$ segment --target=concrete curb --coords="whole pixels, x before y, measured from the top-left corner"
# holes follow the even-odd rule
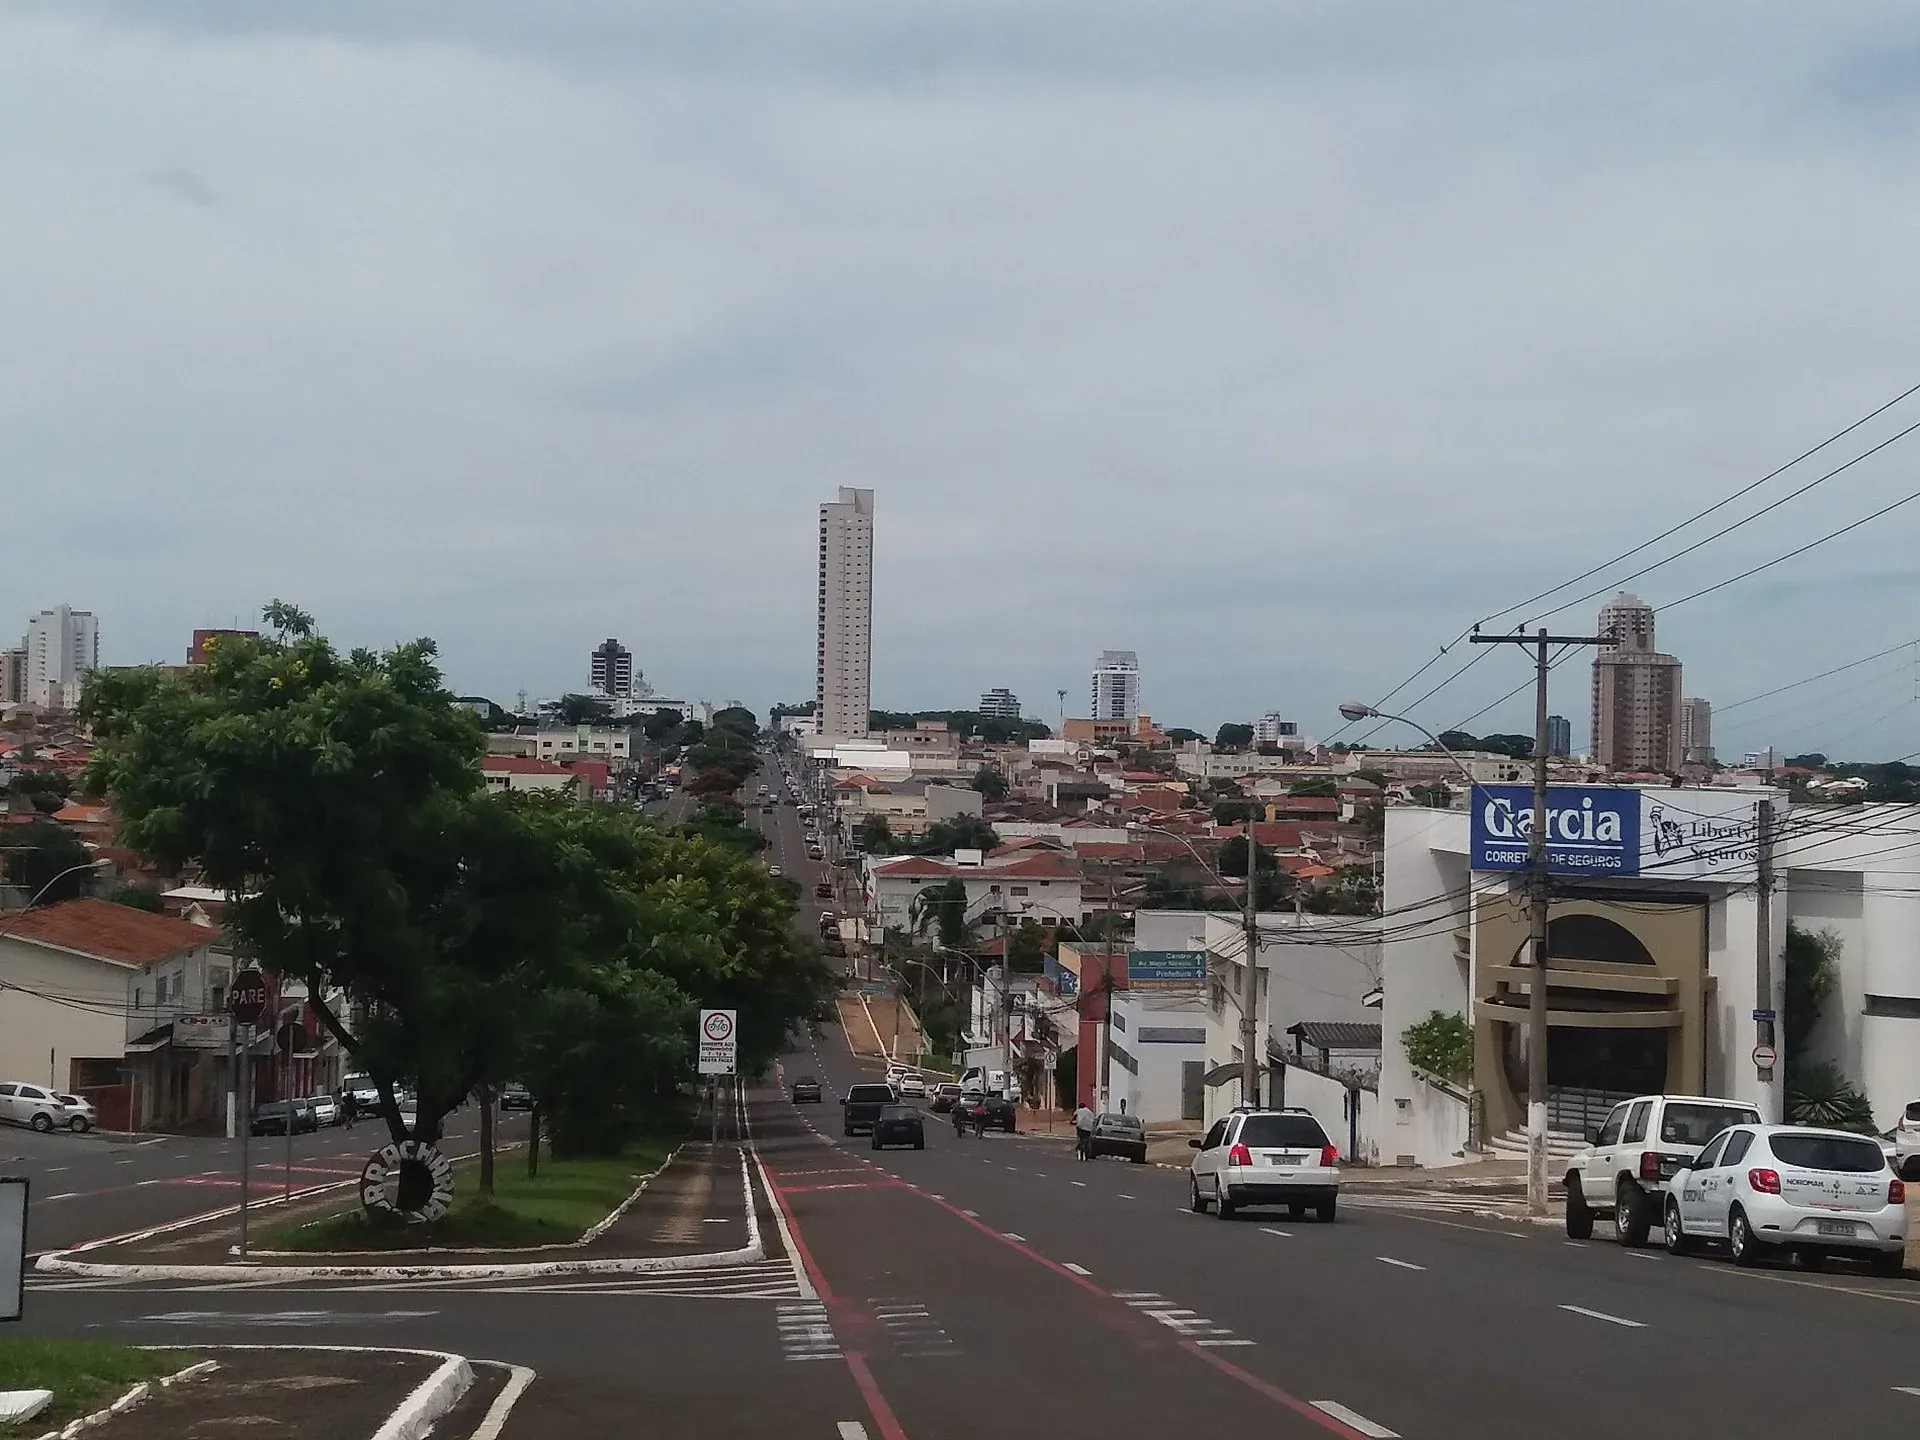
[[[155,1388],[166,1389],[178,1383],[198,1378],[219,1368],[216,1360],[202,1360],[189,1365],[178,1371],[154,1381],[137,1383],[108,1405],[72,1421],[59,1430],[44,1432],[37,1440],[68,1440],[98,1426],[141,1403]]]
[[[451,1355],[403,1401],[374,1434],[371,1440],[421,1440],[437,1420],[447,1413],[474,1383],[473,1370],[465,1357]]]
[[[94,1278],[139,1281],[177,1280],[198,1283],[226,1282],[241,1276],[267,1283],[294,1283],[302,1280],[337,1279],[416,1279],[427,1278],[514,1279],[586,1274],[640,1274],[716,1268],[760,1262],[766,1258],[746,1158],[746,1145],[741,1145],[740,1166],[749,1244],[727,1251],[662,1256],[522,1262],[377,1265],[262,1266],[234,1263],[208,1265],[128,1264],[67,1259],[79,1250],[40,1256],[36,1271]]]

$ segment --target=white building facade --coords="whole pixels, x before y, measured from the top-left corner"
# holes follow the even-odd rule
[[[1109,650],[1102,653],[1092,672],[1090,718],[1096,721],[1135,721],[1141,706],[1141,684],[1137,652]]]
[[[63,603],[30,618],[23,646],[25,653],[24,699],[27,704],[61,710],[75,708],[84,675],[99,664],[99,643],[97,619],[91,612],[75,610]]]
[[[871,615],[874,491],[841,487],[838,500],[820,506],[818,562],[817,690],[819,733],[826,736],[860,738],[868,735],[870,715]]]

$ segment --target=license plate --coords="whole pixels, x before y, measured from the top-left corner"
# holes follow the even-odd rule
[[[1824,1236],[1851,1237],[1856,1234],[1855,1222],[1845,1220],[1819,1219],[1816,1223],[1817,1233]]]
[[[1302,1157],[1293,1155],[1268,1156],[1268,1164],[1279,1166],[1299,1166],[1302,1162]]]

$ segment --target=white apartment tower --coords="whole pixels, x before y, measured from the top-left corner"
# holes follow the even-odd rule
[[[1007,688],[995,688],[982,692],[977,707],[979,714],[986,718],[1018,720],[1022,717],[1019,697]]]
[[[99,653],[97,619],[91,612],[74,610],[62,604],[31,617],[23,644],[25,655],[24,697],[27,703],[52,709],[71,709],[77,704],[81,682],[86,672],[98,665]]]
[[[1686,697],[1681,700],[1680,722],[1683,759],[1688,763],[1711,764],[1714,758],[1711,735],[1711,704],[1706,698]]]
[[[1138,660],[1135,651],[1103,651],[1092,673],[1091,698],[1091,719],[1098,721],[1118,721],[1133,722],[1139,714],[1141,698]]]
[[[840,487],[838,500],[820,506],[817,665],[818,733],[825,736],[863,738],[869,734],[870,694],[873,490]]]
[[[1676,772],[1682,761],[1681,692],[1682,668],[1679,659],[1655,650],[1654,609],[1634,596],[1622,592],[1600,611],[1598,634],[1609,638],[1592,663],[1592,761],[1614,770]]]

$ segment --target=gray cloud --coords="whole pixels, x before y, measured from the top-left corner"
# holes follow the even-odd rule
[[[811,689],[813,507],[842,483],[878,489],[876,703],[948,705],[1007,683],[1048,714],[1058,685],[1077,703],[1099,648],[1139,650],[1150,709],[1194,725],[1277,707],[1325,731],[1341,697],[1379,694],[1472,620],[1622,550],[1913,382],[1916,93],[1910,18],[1893,5],[1647,6],[1576,14],[1510,6],[759,3],[406,6],[15,6],[0,23],[0,127],[33,143],[0,149],[11,223],[0,232],[0,405],[11,529],[47,540],[12,552],[0,617],[64,599],[98,609],[110,659],[172,656],[190,630],[288,595],[354,643],[434,633],[458,686],[503,695],[579,684],[588,646],[617,632],[662,686],[763,704]],[[1741,696],[1903,638],[1913,519],[1906,514],[1661,620],[1694,691]],[[1633,588],[1659,604],[1912,489],[1901,449]],[[1420,709],[1436,729],[1480,707],[1521,677],[1495,658]],[[1900,754],[1914,713],[1895,711],[1859,745]],[[1554,708],[1585,717],[1584,669],[1557,677]],[[1836,736],[1870,718],[1840,701],[1823,724]],[[1483,726],[1524,725],[1517,702]]]

